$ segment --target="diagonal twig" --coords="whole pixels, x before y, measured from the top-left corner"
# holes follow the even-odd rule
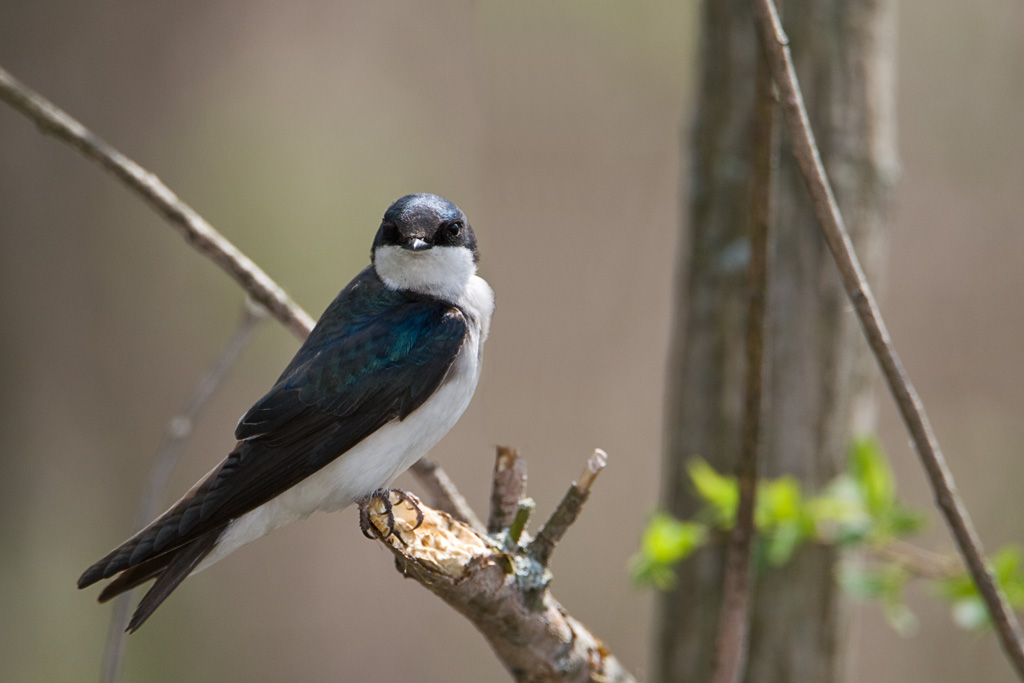
[[[483,531],[486,527],[446,473],[437,463],[425,457],[415,463],[410,469],[419,479],[422,485],[428,490],[434,505],[478,531]]]
[[[932,487],[938,506],[944,515],[971,576],[986,604],[1004,651],[1020,679],[1024,681],[1024,634],[994,575],[986,563],[982,544],[959,494],[921,402],[895,350],[877,304],[852,246],[818,151],[803,100],[785,33],[773,0],[753,0],[753,9],[761,43],[766,54],[792,141],[793,153],[806,182],[824,235],[837,265],[843,284],[908,430]]]
[[[528,551],[540,566],[546,566],[555,547],[580,514],[583,505],[589,496],[592,485],[600,472],[606,467],[608,460],[607,452],[596,448],[589,457],[579,478],[573,482],[555,510],[533,540],[529,543]]]
[[[196,387],[181,413],[172,419],[155,456],[144,493],[140,502],[136,528],[141,528],[160,512],[160,503],[163,498],[185,442],[192,433],[194,422],[202,413],[214,393],[250,342],[257,327],[266,315],[266,309],[247,298],[242,317],[233,335],[212,366]],[[137,589],[132,589],[118,596],[113,609],[103,657],[101,682],[112,683],[119,678],[132,599]]]
[[[110,172],[128,187],[137,193],[180,232],[189,244],[228,273],[250,297],[267,309],[271,315],[302,341],[307,337],[314,324],[312,318],[287,295],[284,290],[261,269],[177,196],[153,174],[122,154],[105,142],[79,122],[0,68],[0,98],[35,123],[41,130],[69,144]],[[424,486],[439,495],[435,503],[477,526],[482,525],[441,467],[431,462],[415,464],[412,469]]]
[[[313,320],[261,269],[190,207],[179,199],[159,178],[116,150],[71,116],[15,79],[0,67],[0,98],[36,123],[42,132],[50,134],[74,147],[101,166],[138,194],[169,222],[198,251],[212,260],[236,280],[247,293],[301,340],[305,338],[313,327]]]

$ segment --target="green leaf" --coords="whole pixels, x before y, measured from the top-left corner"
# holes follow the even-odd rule
[[[863,496],[868,511],[873,517],[880,518],[891,508],[895,500],[895,485],[893,475],[881,446],[873,437],[856,438],[851,444],[849,458],[849,469]]]
[[[673,566],[656,563],[639,554],[633,557],[631,572],[633,581],[638,587],[653,586],[659,590],[666,591],[674,586],[676,578]]]
[[[774,480],[763,480],[758,490],[755,518],[757,527],[763,529],[770,528],[780,523],[792,521],[798,519],[803,511],[802,497],[799,483],[792,477],[787,476]]]
[[[963,598],[976,597],[978,594],[976,587],[968,574],[964,572],[943,580],[938,585],[938,589],[941,595],[952,602],[955,602]]]
[[[970,576],[965,572],[939,583],[940,594],[950,601],[953,620],[964,629],[976,630],[989,626],[991,622],[987,608]],[[1005,594],[1011,606],[1019,608],[1024,605],[1024,571],[1022,571],[1022,552],[1018,546],[1010,544],[1002,547],[991,557],[988,564]]]
[[[641,550],[632,560],[631,572],[634,582],[639,585],[653,585],[662,591],[671,588],[675,581],[674,566],[688,556],[705,542],[707,535],[707,528],[699,523],[679,521],[664,513],[655,513],[644,532],[641,544]]]
[[[880,535],[904,538],[916,534],[925,526],[926,520],[925,515],[920,512],[906,507],[898,503],[893,503],[880,521]]]
[[[993,571],[1000,583],[1004,586],[1020,576],[1021,558],[1021,549],[1013,544],[1002,546],[992,557],[991,562]]]
[[[658,512],[651,520],[644,533],[642,543],[642,553],[656,563],[673,564],[682,560],[703,544],[707,535],[707,528],[700,523],[679,521],[667,514]]]
[[[859,599],[868,600],[880,599],[886,590],[884,577],[880,572],[851,564],[847,563],[841,566],[838,577],[838,581],[841,587],[851,596]]]
[[[990,559],[988,564],[1011,605],[1015,607],[1024,606],[1024,569],[1022,569],[1022,551],[1017,545],[1009,544],[1000,548]],[[954,604],[954,610],[960,602],[976,599],[980,600],[980,595],[970,575],[965,571],[938,583],[939,594]],[[960,610],[968,610],[973,608],[960,606]]]
[[[807,501],[805,508],[814,528],[813,534],[819,539],[825,541],[832,540],[840,545],[849,545],[863,541],[869,535],[872,525],[872,518],[868,513],[858,485],[848,474],[842,474],[828,484],[822,494]]]
[[[736,510],[738,505],[738,487],[734,478],[721,475],[717,472],[705,461],[701,459],[694,459],[687,465],[687,471],[694,484],[697,493],[714,512],[716,523],[727,529],[732,527],[735,523]]]
[[[903,591],[910,578],[909,572],[899,565],[889,564],[868,568],[848,563],[841,567],[838,577],[839,584],[848,594],[860,599],[880,601],[886,619],[895,630],[902,635],[909,635],[916,631],[918,622],[916,617],[903,600]]]
[[[804,537],[801,525],[797,519],[782,522],[775,527],[767,540],[766,556],[769,563],[774,566],[781,566],[788,562]]]

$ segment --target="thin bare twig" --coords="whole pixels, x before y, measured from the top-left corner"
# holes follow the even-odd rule
[[[138,194],[177,229],[191,246],[229,273],[249,296],[264,307],[300,340],[304,340],[314,326],[312,318],[290,298],[278,284],[169,189],[154,175],[106,143],[79,122],[0,68],[0,98],[35,123],[42,132],[51,134],[74,147],[105,169]],[[482,524],[442,469],[432,462],[421,462],[411,467],[423,485],[437,495],[436,504],[480,528]]]
[[[141,499],[137,519],[137,528],[141,528],[158,514],[170,480],[186,441],[192,432],[194,423],[251,340],[258,325],[266,316],[266,309],[247,298],[242,316],[232,337],[209,370],[196,387],[180,414],[172,419],[154,458],[146,489]],[[102,662],[101,681],[111,683],[119,679],[123,657],[125,636],[135,589],[118,596],[112,614]]]
[[[750,202],[751,230],[751,256],[748,270],[749,292],[746,332],[746,381],[742,435],[736,471],[739,493],[736,523],[731,532],[725,554],[722,601],[717,632],[714,683],[741,683],[746,666],[753,587],[752,549],[755,533],[755,511],[761,441],[761,424],[766,367],[764,363],[771,212],[771,188],[774,160],[774,99],[770,74],[763,56],[758,60],[755,81],[757,90],[753,115],[753,153]]]
[[[251,297],[265,307],[272,315],[301,340],[305,338],[313,327],[313,320],[269,276],[178,197],[154,175],[123,155],[65,112],[15,79],[0,67],[0,98],[35,122],[40,130],[66,142],[97,163],[138,194],[177,229],[191,246],[212,260],[236,280]]]
[[[427,458],[422,458],[411,467],[411,471],[418,477],[422,486],[426,489],[433,504],[456,519],[471,526],[475,530],[483,532],[486,527],[446,473],[436,462]]]
[[[985,559],[982,544],[959,494],[921,402],[896,352],[878,307],[853,248],[819,154],[803,101],[786,36],[773,0],[753,0],[753,8],[761,42],[769,62],[773,79],[778,88],[783,112],[792,140],[793,152],[809,190],[824,235],[835,260],[846,291],[901,414],[931,484],[938,506],[945,517],[970,574],[986,604],[1005,653],[1020,679],[1024,681],[1024,635],[1018,621]]]
[[[939,581],[962,575],[965,570],[963,565],[955,555],[943,555],[900,540],[895,540],[883,546],[868,551],[868,556],[898,565],[914,576],[930,580]]]
[[[580,477],[570,487],[556,509],[529,545],[528,550],[531,556],[542,566],[546,567],[555,546],[578,517],[583,505],[589,496],[591,486],[600,472],[607,464],[608,455],[602,449],[595,449],[589,458]]]
[[[525,497],[527,477],[525,458],[520,457],[517,449],[505,446],[497,446],[494,467],[490,511],[487,528],[488,533],[494,535],[508,529],[519,512],[520,508],[519,501]]]

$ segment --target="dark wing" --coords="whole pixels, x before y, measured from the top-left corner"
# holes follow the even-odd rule
[[[461,310],[439,301],[387,291],[365,271],[339,295],[273,388],[245,414],[235,430],[239,443],[231,454],[187,495],[153,523],[85,572],[79,580],[80,588],[185,545],[245,514],[308,477],[388,422],[405,417],[421,405],[441,385],[464,342],[468,328]]]
[[[244,416],[234,432],[240,442],[234,462],[230,456],[224,470],[205,497],[199,514],[200,520],[232,518],[256,507],[314,473],[391,420],[403,419],[426,401],[442,383],[463,344],[468,328],[460,310],[437,301],[419,301],[391,311],[357,332],[344,336],[344,342],[323,348],[305,362],[297,366]]]

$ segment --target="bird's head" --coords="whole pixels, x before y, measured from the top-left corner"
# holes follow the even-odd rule
[[[478,255],[475,235],[464,214],[455,204],[439,196],[431,194],[409,194],[395,201],[385,213],[372,247],[371,259],[378,276],[389,288],[417,292],[455,301],[475,272]]]

